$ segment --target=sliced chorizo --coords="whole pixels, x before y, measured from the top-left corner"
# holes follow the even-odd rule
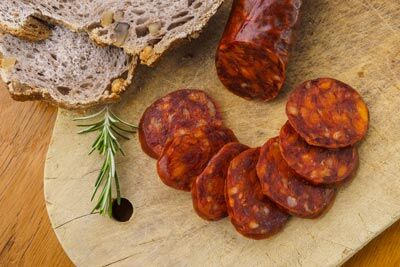
[[[369,120],[369,114],[367,106],[358,92],[348,85],[340,81],[329,78],[321,78],[313,80],[307,81],[296,87],[289,97],[286,107],[286,112],[290,122],[294,129],[304,138],[306,142],[312,145],[330,148],[338,148],[353,145],[361,140],[365,137],[368,128]]]
[[[261,149],[260,156],[257,166],[257,174],[260,180],[263,193],[284,210],[292,215],[305,218],[314,218],[320,215],[333,203],[336,193],[335,189],[312,185],[308,184],[295,174],[293,170],[289,167],[283,158],[279,146],[279,137],[268,140]]]
[[[221,115],[214,101],[204,92],[200,90],[193,90],[186,89],[173,92],[159,99],[146,109],[140,121],[139,128],[139,138],[143,151],[151,157],[158,159],[162,151],[167,140],[178,130],[182,132],[187,132],[194,128],[211,124],[222,125]]]
[[[224,86],[234,93],[242,97],[249,99],[253,99],[270,100],[276,97],[280,91],[286,79],[286,72],[290,47],[293,42],[293,30],[299,19],[299,13],[302,2],[301,0],[235,0],[233,3],[231,14],[216,52],[216,67],[218,76]]]
[[[218,220],[227,216],[227,211],[225,199],[225,186],[227,173],[229,165],[232,159],[245,150],[250,149],[247,146],[236,142],[232,142],[223,146],[218,153],[213,156],[203,171],[194,181],[192,185],[192,196],[193,206],[197,214],[204,219],[209,220]]]
[[[228,211],[231,221],[234,226],[239,233],[247,237],[255,239],[261,239],[266,238],[280,231],[284,226],[289,218],[288,214],[282,211],[265,196],[262,192],[261,186],[256,173],[256,165],[259,157],[260,149],[255,148],[244,151],[232,160],[229,167],[226,184],[226,195]]]
[[[218,152],[221,147],[230,142],[235,142],[238,140],[230,129],[223,127],[207,126],[195,129],[183,134],[175,134],[167,143],[160,157],[157,162],[157,169],[160,179],[167,185],[179,190],[190,191],[193,180],[204,170],[212,156]]]
[[[311,183],[317,185],[336,185],[341,184],[355,171],[358,166],[358,157],[357,148],[353,146],[337,149],[331,149],[318,147],[310,145],[293,129],[289,122],[287,122],[281,129],[279,138],[280,148],[283,157],[290,167],[298,174]]]

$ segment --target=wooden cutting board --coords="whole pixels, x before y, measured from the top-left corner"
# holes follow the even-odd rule
[[[81,266],[279,266],[334,266],[342,263],[400,217],[400,139],[400,10],[398,1],[386,0],[369,1],[365,0],[309,0],[304,3],[304,15],[297,44],[292,55],[286,87],[278,99],[270,103],[250,102],[231,94],[220,83],[214,70],[214,53],[229,12],[231,1],[226,2],[200,38],[169,53],[153,69],[142,67],[138,72],[134,87],[125,94],[123,102],[114,107],[119,115],[130,121],[138,121],[145,108],[158,98],[172,91],[183,88],[201,88],[210,94],[220,105],[227,125],[232,128],[242,142],[251,146],[260,146],[269,138],[277,135],[286,118],[284,108],[288,94],[294,85],[308,79],[325,76],[338,78],[358,89],[368,104],[371,116],[371,125],[366,141],[360,145],[360,167],[354,182],[341,189],[332,209],[320,219],[312,220],[293,218],[283,232],[267,240],[255,241],[244,238],[237,233],[227,219],[216,222],[205,222],[193,212],[190,194],[174,190],[163,185],[156,174],[155,161],[142,152],[136,135],[131,141],[123,143],[127,156],[118,158],[122,192],[135,205],[135,213],[129,222],[121,223],[90,213],[94,203],[89,201],[101,162],[99,157],[86,155],[95,135],[77,136],[77,129],[71,119],[75,114],[64,111],[59,112],[47,158],[45,176],[45,194],[48,211],[55,231],[62,245],[74,263]]]

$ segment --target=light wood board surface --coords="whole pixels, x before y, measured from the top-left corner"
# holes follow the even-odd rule
[[[0,127],[1,148],[4,153],[0,153],[0,171],[1,189],[0,198],[3,203],[0,207],[0,212],[3,216],[0,225],[0,266],[74,266],[61,247],[52,229],[47,214],[43,194],[43,170],[45,157],[56,115],[56,109],[43,103],[35,103],[27,102],[23,103],[12,101],[4,87],[0,87],[0,124],[5,127]],[[400,220],[375,239],[348,261],[344,266],[348,267],[369,266],[400,266]]]
[[[132,141],[124,143],[127,156],[119,158],[122,193],[134,203],[136,210],[131,222],[121,224],[89,213],[93,204],[89,200],[100,162],[99,158],[86,155],[94,136],[78,136],[71,118],[75,115],[64,111],[59,112],[46,162],[45,183],[46,202],[52,224],[61,243],[74,263],[84,266],[113,265],[118,266],[147,265],[184,265],[321,266],[339,265],[359,250],[369,241],[397,220],[400,215],[400,182],[398,178],[400,143],[400,118],[397,114],[400,92],[399,78],[400,74],[400,10],[396,1],[341,1],[316,0],[305,1],[303,21],[288,73],[287,85],[281,96],[271,103],[248,102],[229,93],[219,82],[214,69],[214,51],[227,17],[230,1],[226,3],[199,39],[166,55],[154,69],[142,68],[137,75],[136,85],[126,96],[123,102],[116,107],[117,113],[131,121],[138,121],[143,110],[156,99],[171,91],[182,88],[201,88],[208,92],[220,105],[227,125],[233,129],[242,142],[252,146],[262,145],[265,140],[276,135],[285,121],[284,106],[290,87],[304,80],[321,76],[335,77],[348,83],[359,90],[369,106],[371,115],[371,126],[366,141],[360,145],[360,168],[354,181],[340,192],[334,206],[323,218],[316,220],[292,219],[283,232],[268,240],[254,241],[246,239],[237,234],[228,220],[210,223],[199,219],[192,210],[190,195],[167,188],[157,178],[154,161],[142,153],[136,137]]]

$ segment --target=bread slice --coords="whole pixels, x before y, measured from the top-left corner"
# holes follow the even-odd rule
[[[3,81],[7,83],[11,96],[17,100],[45,100],[64,108],[70,109],[85,108],[95,105],[118,101],[121,94],[131,82],[137,59],[133,59],[120,48],[112,47],[99,47],[91,41],[86,33],[75,33],[57,25],[48,39],[40,42],[29,42],[8,34],[0,35],[0,74]]]
[[[14,25],[24,25],[29,17],[37,17],[55,23],[61,24],[75,31],[87,31],[92,39],[101,44],[114,45],[122,48],[129,54],[139,56],[143,64],[151,65],[174,43],[180,40],[188,38],[196,38],[198,34],[218,8],[224,0],[111,0],[107,1],[99,0],[73,0],[65,1],[43,0],[39,2],[35,0],[18,1],[14,0],[1,0],[0,7],[0,26],[7,7],[19,11],[20,15],[13,19]],[[26,8],[20,6],[26,4]]]

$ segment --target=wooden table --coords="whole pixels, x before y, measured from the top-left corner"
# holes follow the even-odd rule
[[[0,202],[0,212],[1,216],[0,225],[0,266],[69,266],[73,265],[62,249],[50,225],[45,206],[43,194],[43,172],[45,156],[50,139],[53,125],[56,115],[56,108],[43,103],[19,103],[11,100],[4,88],[0,84]],[[400,220],[374,240],[344,265],[346,266],[400,266]]]

